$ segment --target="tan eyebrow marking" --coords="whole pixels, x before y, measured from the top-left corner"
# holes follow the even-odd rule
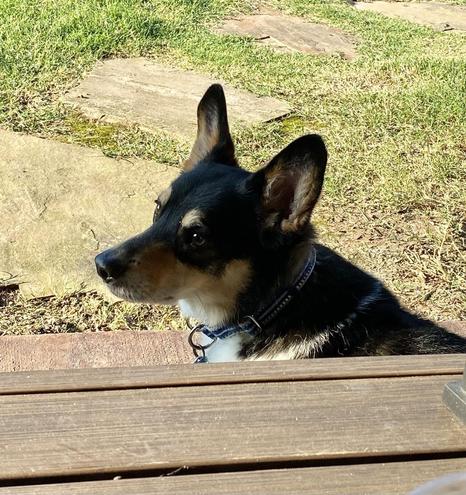
[[[201,223],[202,219],[203,216],[201,211],[200,210],[196,208],[189,211],[185,214],[181,221],[181,226],[186,228],[192,225],[199,224]]]

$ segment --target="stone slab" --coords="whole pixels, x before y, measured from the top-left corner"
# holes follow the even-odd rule
[[[108,332],[73,334],[57,334],[18,336],[6,336],[0,337],[0,372],[43,370],[85,368],[92,368],[146,366],[185,363],[192,363],[194,358],[185,333],[172,331],[160,332],[142,331],[144,332],[119,331],[117,332]]]
[[[466,7],[433,2],[402,2],[374,1],[372,2],[358,2],[354,4],[356,8],[379,13],[395,18],[402,18],[409,21],[423,25],[430,26],[441,31],[448,31],[455,30],[466,31]]]
[[[102,120],[113,123],[136,124],[146,130],[163,130],[181,137],[191,139],[195,136],[197,127],[197,106],[206,89],[212,84],[220,81],[211,77],[192,72],[165,66],[144,58],[130,58],[128,59],[111,59],[99,62],[83,81],[78,86],[67,93],[63,99],[67,103],[72,104],[89,118]],[[241,122],[252,124],[273,120],[289,113],[291,109],[287,103],[271,97],[259,97],[249,92],[236,89],[223,82],[228,106],[230,124]]]
[[[216,30],[220,33],[254,37],[257,42],[267,45],[281,52],[297,52],[319,54],[337,54],[349,59],[355,58],[356,52],[354,38],[335,28],[322,24],[310,23],[299,17],[282,14],[259,14],[257,15],[247,15],[227,20]]]
[[[100,151],[0,130],[0,283],[19,283],[22,293],[27,297],[60,294],[80,289],[99,289],[101,285],[95,273],[93,258],[99,251],[148,227],[151,223],[154,197],[178,175],[179,169],[141,160],[117,160],[105,157]]]

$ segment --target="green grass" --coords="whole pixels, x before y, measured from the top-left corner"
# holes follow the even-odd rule
[[[339,57],[276,53],[247,39],[214,34],[210,28],[225,16],[254,11],[260,2],[233,0],[0,0],[0,127],[99,148],[111,156],[138,156],[177,166],[189,149],[189,143],[181,142],[162,133],[150,134],[138,129],[92,122],[62,106],[58,97],[80,79],[102,57],[150,56],[162,62],[203,72],[260,95],[271,95],[290,102],[294,114],[284,121],[233,130],[241,163],[251,170],[258,167],[292,139],[306,132],[318,132],[325,137],[331,157],[323,198],[315,219],[325,241],[385,279],[406,304],[433,318],[466,317],[466,186],[465,137],[466,133],[466,37],[464,33],[442,33],[410,23],[352,9],[345,1],[291,0],[270,0],[266,6],[342,29],[357,38],[359,57],[351,62]]]

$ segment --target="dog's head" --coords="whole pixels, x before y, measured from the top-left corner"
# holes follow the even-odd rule
[[[233,307],[238,296],[253,279],[256,264],[276,253],[284,255],[295,245],[310,236],[310,217],[321,191],[327,159],[326,147],[318,135],[308,135],[297,139],[272,159],[270,163],[256,173],[251,173],[238,166],[228,124],[225,97],[221,85],[213,85],[207,90],[198,107],[198,124],[197,139],[180,175],[157,199],[152,225],[144,232],[113,248],[107,250],[96,257],[97,272],[112,292],[119,297],[137,302],[172,304],[184,300],[198,300],[204,306],[212,303],[220,313],[217,319],[222,319]]]

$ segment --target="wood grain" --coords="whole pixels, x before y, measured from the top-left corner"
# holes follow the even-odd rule
[[[165,495],[169,494],[186,495],[307,495],[406,495],[418,485],[446,474],[466,470],[466,459],[451,459],[453,460],[421,461],[406,463],[396,463],[272,470],[248,472],[228,473],[135,479],[28,486],[0,489],[0,495]]]
[[[153,469],[170,469],[182,466],[225,466],[235,464],[256,464],[274,462],[420,454],[466,452],[466,429],[442,403],[442,391],[445,383],[460,378],[456,375],[397,378],[239,384],[52,394],[13,395],[0,397],[0,479],[12,479],[99,473],[117,473]]]
[[[210,384],[322,380],[358,378],[457,374],[463,371],[466,360],[466,354],[448,355],[394,356],[359,358],[331,358],[297,361],[253,362],[201,365],[176,365],[153,367],[116,368],[0,373],[0,395],[5,394],[43,392],[53,392],[137,388],[151,388]]]

